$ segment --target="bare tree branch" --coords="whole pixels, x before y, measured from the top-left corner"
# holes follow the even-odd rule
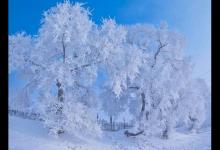
[[[156,41],[160,42],[159,43],[158,49],[157,50],[154,56],[154,62],[151,67],[153,68],[155,66],[157,59],[158,56],[161,52],[162,48],[163,48],[169,44],[167,43],[165,43],[163,44],[160,39]]]
[[[35,66],[39,67],[43,69],[45,69],[47,68],[42,65],[37,63],[32,60],[28,59],[25,59],[25,62],[28,62]]]
[[[144,131],[143,130],[136,133],[129,132],[127,129],[124,133],[127,137],[132,136],[136,136],[142,134]]]
[[[66,55],[65,57],[66,53],[65,55],[66,51],[65,49],[64,38],[65,34],[64,32],[62,37],[62,41],[63,55],[63,61],[65,64],[65,59]]]
[[[127,88],[132,89],[136,89],[137,90],[141,88],[138,86],[131,86]]]

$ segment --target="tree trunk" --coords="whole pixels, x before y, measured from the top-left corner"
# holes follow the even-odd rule
[[[165,120],[165,128],[162,133],[162,138],[164,139],[168,139],[169,138],[170,130],[170,122],[167,120]]]
[[[189,118],[192,123],[191,128],[190,126],[189,131],[191,131],[196,130],[197,126],[196,127],[197,123],[198,120],[197,119],[190,116],[189,117]]]
[[[142,105],[140,114],[139,119],[140,125],[138,126],[141,126],[141,122],[142,122],[144,118],[143,118],[145,110],[145,103],[146,103],[145,99],[145,95],[142,91],[141,95]],[[141,134],[145,131],[142,129],[136,133],[129,132],[127,129],[124,133],[127,137],[132,136],[136,136]]]
[[[58,96],[57,94],[58,98],[58,103],[57,107],[58,105],[56,115],[57,115],[59,119],[56,121],[60,122],[62,120],[63,110],[63,106],[62,106],[64,99],[64,94],[63,90],[61,86],[62,86],[58,79],[57,80],[56,86],[58,87]],[[61,125],[60,128],[57,132],[59,134],[63,133],[64,131],[63,132],[63,128]]]
[[[110,114],[110,122],[111,132],[112,130],[112,116]]]
[[[61,86],[62,86],[58,79],[57,78],[57,83],[56,84],[58,88],[58,102],[63,102],[64,98],[64,94],[63,90]]]
[[[143,93],[141,93],[142,101],[142,107],[141,111],[142,113],[145,109],[145,94]]]
[[[150,111],[146,111],[146,120],[148,120],[149,112]]]
[[[97,113],[97,123],[99,123],[99,115]]]
[[[145,94],[143,93],[141,93],[142,105],[140,117],[142,118],[145,110],[145,102],[146,104],[145,99]]]

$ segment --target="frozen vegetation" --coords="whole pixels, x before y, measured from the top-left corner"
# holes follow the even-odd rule
[[[64,1],[44,12],[40,27],[37,35],[29,35],[23,32],[9,36],[9,75],[14,72],[22,80],[26,82],[23,88],[9,95],[9,109],[26,113],[38,114],[38,120],[31,120],[9,115],[9,149],[14,150],[27,150],[31,149],[46,150],[109,150],[211,150],[210,126],[211,122],[211,97],[210,90],[203,79],[196,79],[192,77],[193,66],[190,57],[185,54],[185,40],[183,35],[169,28],[167,23],[163,22],[159,25],[142,24],[124,25],[118,24],[112,19],[103,19],[102,24],[95,24],[92,20],[90,11],[79,3],[73,4],[68,1]],[[116,122],[132,123],[130,127],[126,129],[114,130]],[[100,122],[103,116],[110,126],[108,130],[104,130]]]

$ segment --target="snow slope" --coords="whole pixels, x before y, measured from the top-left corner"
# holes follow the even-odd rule
[[[48,135],[48,131],[43,126],[42,122],[24,119],[13,116],[9,116],[9,149],[12,150],[211,150],[211,134],[210,129],[207,129],[202,132],[198,134],[194,133],[190,134],[175,133],[167,140],[163,140],[155,137],[147,138],[143,136],[128,138],[123,135],[123,131],[117,132],[104,132],[102,137],[98,138],[85,137],[78,135],[73,137],[64,133],[60,138],[55,138]]]

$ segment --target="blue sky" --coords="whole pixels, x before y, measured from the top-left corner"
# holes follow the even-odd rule
[[[193,61],[195,64],[195,69],[193,75],[196,77],[201,77],[205,79],[210,87],[211,81],[211,0],[78,0],[78,2],[84,2],[92,11],[92,20],[99,24],[102,18],[110,17],[115,18],[116,22],[122,24],[145,23],[149,23],[157,25],[162,21],[167,21],[170,27],[175,29],[182,33],[187,39],[187,43],[186,52],[191,56]],[[62,0],[9,0],[9,34],[13,34],[19,31],[25,31],[29,34],[36,34],[39,27],[43,12],[53,6],[58,2],[62,2]],[[10,77],[9,86],[17,86],[15,75]]]

